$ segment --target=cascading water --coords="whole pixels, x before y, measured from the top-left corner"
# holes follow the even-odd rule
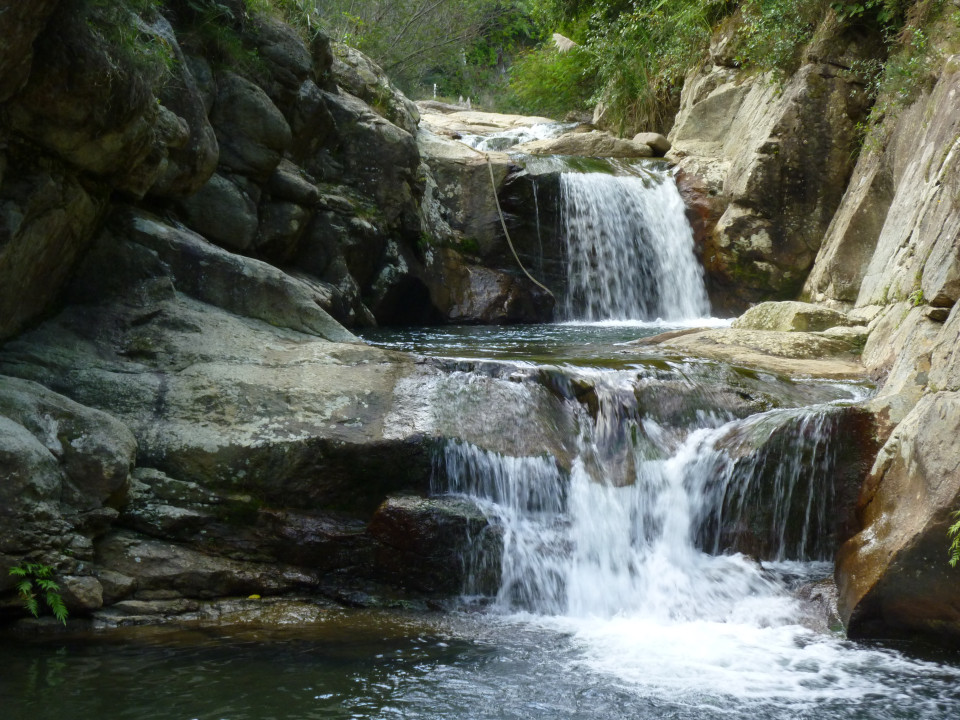
[[[496,604],[504,611],[523,609],[546,615],[610,617],[627,612],[667,619],[728,619],[745,597],[783,595],[758,565],[739,555],[720,555],[723,546],[740,544],[768,560],[826,559],[833,533],[827,513],[834,495],[831,438],[836,435],[841,408],[827,407],[773,411],[723,423],[714,416],[702,415],[699,427],[679,431],[642,416],[631,383],[631,373],[596,372],[590,377],[596,397],[595,418],[579,408],[581,432],[570,474],[561,473],[555,461],[542,457],[509,457],[457,441],[447,445],[444,458],[450,491],[472,497],[504,532],[503,577]]]
[[[692,231],[686,217],[683,201],[669,172],[651,169],[636,170],[639,174],[620,175],[564,172],[561,176],[561,219],[568,258],[568,291],[565,310],[567,319],[593,321],[617,320],[676,321],[706,317],[710,309],[705,289],[702,269],[695,256]]]

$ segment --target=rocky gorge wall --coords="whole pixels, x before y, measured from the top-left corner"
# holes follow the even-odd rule
[[[204,598],[303,591],[341,596],[352,582],[382,582],[428,596],[458,588],[456,542],[480,521],[469,509],[388,499],[400,491],[423,497],[429,489],[433,443],[447,431],[422,411],[418,424],[400,420],[397,396],[404,384],[441,375],[439,369],[361,344],[346,326],[449,320],[499,322],[550,315],[552,307],[520,273],[472,263],[431,223],[444,209],[427,191],[437,183],[418,147],[418,111],[364,56],[315,34],[311,42],[274,17],[248,13],[243,2],[226,2],[217,33],[234,45],[211,43],[209,22],[189,3],[165,2],[160,13],[134,4],[61,1],[4,4],[0,17],[0,439],[0,590],[3,612],[18,611],[9,568],[31,559],[55,567],[70,611],[79,616],[108,606],[117,618],[184,612]]]

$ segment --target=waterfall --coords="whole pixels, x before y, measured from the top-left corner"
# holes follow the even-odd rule
[[[567,319],[593,321],[616,320],[685,320],[708,316],[710,308],[704,285],[703,272],[695,256],[692,231],[686,218],[684,203],[671,176],[665,171],[643,170],[642,176],[566,172],[561,175],[561,219],[568,258],[566,311]]]
[[[783,594],[756,562],[741,554],[719,554],[733,547],[770,560],[824,560],[833,549],[831,519],[836,438],[843,409],[832,406],[771,411],[732,421],[703,417],[695,428],[683,430],[662,426],[640,412],[628,380],[629,373],[594,372],[595,409],[578,406],[581,431],[570,472],[562,472],[551,457],[510,457],[455,440],[446,445],[443,460],[449,491],[471,497],[503,532],[501,583],[495,602],[504,611],[524,610],[547,616],[600,617],[639,613],[663,621],[706,619],[721,621],[740,611],[745,598]]]

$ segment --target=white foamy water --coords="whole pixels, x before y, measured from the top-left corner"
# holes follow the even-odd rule
[[[561,201],[563,230],[568,258],[566,312],[567,319],[598,321],[608,320],[683,321],[709,316],[710,310],[701,267],[695,256],[692,230],[686,218],[684,204],[671,176],[666,171],[648,170],[642,176],[595,173],[565,173],[561,175]]]
[[[460,141],[482,152],[504,151],[518,145],[534,141],[556,137],[573,128],[576,123],[540,123],[535,125],[523,126],[482,135],[465,134],[460,137]]]
[[[912,659],[892,650],[864,648],[833,634],[814,630],[792,588],[803,574],[813,580],[829,566],[807,562],[825,551],[811,538],[827,533],[832,454],[830,441],[836,409],[828,406],[770,412],[731,422],[705,413],[696,427],[683,433],[646,419],[629,389],[629,373],[579,370],[583,381],[591,372],[597,398],[594,417],[582,414],[577,456],[567,474],[549,457],[508,457],[459,442],[446,446],[445,461],[452,491],[472,497],[504,533],[503,581],[493,606],[512,622],[568,637],[577,654],[564,660],[567,672],[589,672],[610,678],[625,691],[674,708],[666,717],[804,717],[831,708],[823,717],[876,718],[941,717],[960,702],[952,687],[960,678],[956,668]],[[789,534],[775,527],[769,534],[770,554],[793,562],[759,563],[740,554],[718,554],[703,527],[740,524],[739,511],[757,500],[767,503],[773,524],[786,524],[788,515],[803,522]],[[769,491],[750,486],[764,473]]]

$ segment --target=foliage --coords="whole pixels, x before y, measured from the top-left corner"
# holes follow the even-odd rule
[[[44,602],[56,619],[65,625],[68,612],[59,593],[60,587],[53,579],[53,569],[45,564],[27,562],[22,565],[11,568],[9,574],[18,579],[16,586],[17,591],[25,609],[35,617],[39,617],[40,605],[38,595],[42,597]]]
[[[514,109],[528,113],[558,117],[572,110],[586,110],[589,106],[588,102],[595,82],[595,71],[591,66],[590,59],[586,52],[577,48],[564,54],[551,47],[542,47],[523,54],[515,61],[511,70],[509,89],[505,104],[507,109]]]
[[[948,536],[952,541],[949,550],[950,555],[948,562],[954,568],[960,560],[960,510],[953,512],[953,516],[957,521],[948,528]]]
[[[170,43],[164,38],[147,30],[142,18],[150,19],[162,8],[162,0],[124,0],[120,3],[113,0],[85,0],[80,6],[82,20],[111,56],[114,73],[122,73],[130,70],[155,78],[163,77],[171,68],[175,60]]]
[[[374,59],[399,86],[412,93],[442,77],[450,80],[446,93],[466,82],[476,82],[464,68],[489,68],[491,52],[496,58],[503,55],[502,41],[521,42],[532,29],[524,8],[530,0],[277,0],[276,4],[282,7],[296,6],[322,26],[332,39],[354,46]]]

